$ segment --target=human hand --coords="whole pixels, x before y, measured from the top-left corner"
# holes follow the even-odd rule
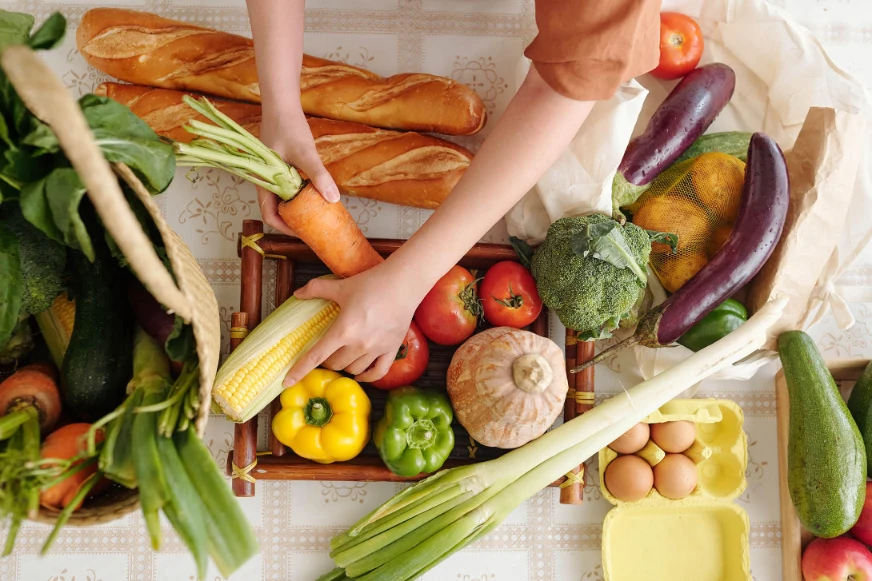
[[[405,290],[402,281],[389,280],[390,276],[380,265],[365,272],[346,279],[314,279],[294,294],[299,299],[321,298],[330,300],[340,305],[340,314],[325,334],[289,371],[284,381],[286,387],[296,384],[310,371],[319,366],[335,370],[343,370],[355,376],[356,381],[370,382],[379,380],[386,375],[397,355],[420,299]]]
[[[285,161],[299,170],[328,202],[338,202],[340,198],[338,189],[332,177],[326,169],[321,160],[304,114],[298,102],[281,109],[275,109],[264,105],[260,136],[261,141],[281,156]],[[280,199],[274,193],[258,187],[258,201],[264,222],[279,231],[289,235],[295,235],[278,214],[278,206]]]

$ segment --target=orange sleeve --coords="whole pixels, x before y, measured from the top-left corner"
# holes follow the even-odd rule
[[[659,60],[660,0],[536,0],[536,21],[540,32],[524,52],[543,79],[558,93],[577,100],[602,100],[611,98],[622,83],[655,68]]]

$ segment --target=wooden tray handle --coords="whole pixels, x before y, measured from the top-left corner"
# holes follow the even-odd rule
[[[584,413],[592,408],[594,404],[594,368],[591,367],[579,373],[570,373],[571,369],[577,365],[589,360],[594,356],[595,342],[578,341],[576,332],[567,328],[565,338],[567,373],[569,386],[564,413],[564,421],[568,421]],[[560,504],[583,504],[583,494],[585,483],[585,466],[582,464],[566,475],[566,480],[560,484]]]

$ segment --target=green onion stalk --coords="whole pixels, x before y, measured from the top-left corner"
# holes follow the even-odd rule
[[[787,299],[777,298],[765,305],[745,324],[731,334],[660,374],[607,401],[522,447],[490,461],[442,471],[406,489],[331,541],[331,555],[337,567],[318,581],[339,581],[347,579],[374,581],[386,579],[400,581],[416,579],[449,556],[489,533],[523,502],[579,465],[690,386],[751,354],[765,343],[767,331],[780,317]]]
[[[292,200],[307,183],[295,168],[287,164],[278,154],[267,147],[248,131],[220,111],[205,98],[195,99],[189,96],[183,96],[184,102],[212,123],[193,120],[184,126],[185,130],[197,137],[189,143],[175,142],[176,164],[183,167],[212,167],[227,171],[278,195],[284,201]]]

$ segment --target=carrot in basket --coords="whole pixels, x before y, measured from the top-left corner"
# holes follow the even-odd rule
[[[213,123],[209,123],[193,120],[184,128],[198,137],[188,144],[176,142],[177,165],[194,167],[203,166],[224,169],[278,195],[284,201],[279,204],[279,214],[287,225],[306,243],[334,274],[345,278],[364,271],[384,261],[367,240],[346,208],[340,203],[327,203],[309,182],[303,179],[299,172],[242,127],[220,111],[204,98],[197,100],[185,95],[184,102]]]
[[[71,460],[86,452],[86,445],[85,441],[92,424],[85,423],[73,423],[60,428],[48,436],[43,443],[41,453],[43,459]],[[44,491],[40,495],[40,504],[45,507],[56,509],[66,508],[89,479],[98,469],[97,463],[93,460],[89,465],[71,474],[67,477]],[[97,494],[108,485],[108,481],[102,480],[90,493]],[[102,442],[102,432],[98,431],[96,437],[96,443]],[[81,505],[81,500],[78,505],[74,510],[78,509]],[[76,465],[81,461],[75,461],[72,466]]]

